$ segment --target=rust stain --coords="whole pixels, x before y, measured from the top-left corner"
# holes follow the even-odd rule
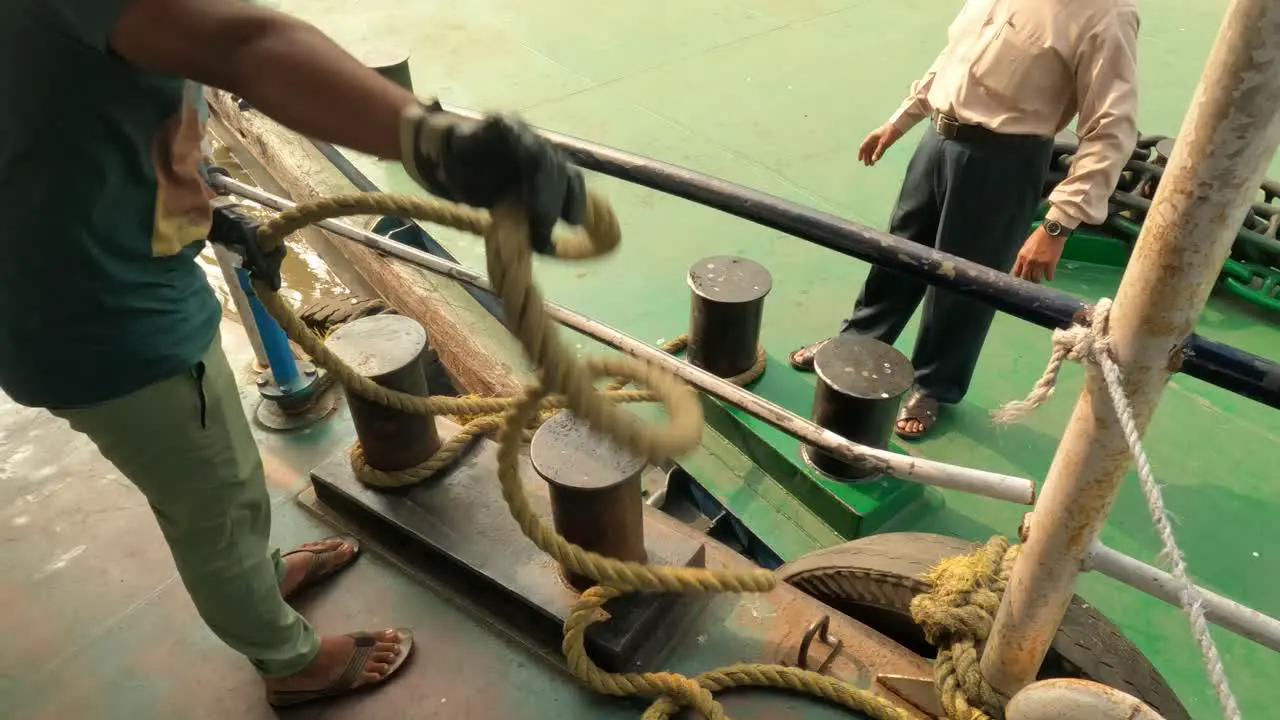
[[[758,635],[761,649],[758,657],[745,659],[796,666],[803,636],[813,623],[825,615],[830,617],[829,634],[843,643],[843,648],[835,656],[828,674],[862,688],[869,688],[874,677],[879,674],[929,673],[928,664],[921,658],[858,622],[788,586],[782,586],[770,593],[758,596],[743,596],[729,619],[733,627],[746,636]],[[830,647],[815,641],[810,649],[811,664],[815,665],[830,652]]]
[[[1167,371],[1172,374],[1179,371],[1186,356],[1185,347],[1185,338],[1184,341],[1177,344],[1171,352],[1169,357],[1169,361],[1166,367]]]
[[[259,444],[259,450],[263,465],[265,478],[268,485],[291,491],[299,490],[306,480],[306,474],[293,466],[288,460],[273,452],[271,448]]]
[[[52,662],[75,641],[69,632],[67,618],[43,599],[39,587],[31,587],[29,583],[16,583],[9,577],[0,588],[0,608],[5,609],[0,615],[0,630],[6,640],[0,644],[0,675],[19,677],[29,676],[32,669],[42,667]]]

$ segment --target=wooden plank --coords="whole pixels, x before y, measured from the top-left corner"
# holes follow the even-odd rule
[[[520,391],[519,374],[527,370],[519,346],[504,327],[455,282],[327,232],[319,231],[329,242],[314,249],[328,262],[345,264],[398,311],[423,323],[439,356],[462,391],[489,396],[511,395]],[[210,89],[208,93],[211,114],[236,136],[228,143],[242,145],[294,202],[303,202],[321,197],[357,192],[356,188],[304,138],[256,112],[242,112],[228,94]],[[348,222],[368,230],[378,218],[346,218]]]

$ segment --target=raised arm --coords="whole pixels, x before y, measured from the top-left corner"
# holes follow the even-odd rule
[[[302,134],[388,159],[400,159],[413,178],[437,196],[485,208],[514,195],[522,199],[530,218],[531,243],[538,252],[551,252],[551,231],[556,221],[580,222],[586,202],[581,173],[569,165],[562,156],[518,119],[494,116],[478,123],[461,122],[420,102],[413,94],[362,65],[312,25],[287,15],[237,0],[96,0],[95,13],[115,13],[102,44],[137,67],[181,77],[234,93],[280,123]],[[47,0],[61,4],[80,3],[79,10],[95,0]]]
[[[235,0],[105,0],[122,4],[109,37],[109,46],[124,59],[144,69],[175,75],[234,93],[279,122],[303,134],[388,159],[401,158],[399,127],[402,113],[417,102],[413,94],[361,64],[313,26],[290,16]]]

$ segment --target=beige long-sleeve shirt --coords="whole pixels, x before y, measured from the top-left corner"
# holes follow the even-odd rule
[[[1108,199],[1137,140],[1136,48],[1139,19],[1133,0],[968,0],[948,30],[948,44],[890,120],[904,132],[935,110],[954,117],[963,123],[980,125],[1000,133],[1055,136],[1078,114],[1080,145],[1067,176],[1051,194],[1048,217],[1071,229],[1082,223],[1100,224],[1107,215]]]

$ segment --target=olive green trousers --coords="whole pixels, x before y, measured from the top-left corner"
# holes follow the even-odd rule
[[[102,454],[146,496],[166,540],[182,581],[206,625],[225,643],[248,658],[263,676],[286,676],[307,667],[319,651],[320,639],[305,620],[282,599],[279,587],[286,566],[279,552],[270,548],[271,508],[261,460],[241,404],[238,386],[217,336],[201,361],[188,371],[125,396],[88,408],[54,412],[93,440]]]

